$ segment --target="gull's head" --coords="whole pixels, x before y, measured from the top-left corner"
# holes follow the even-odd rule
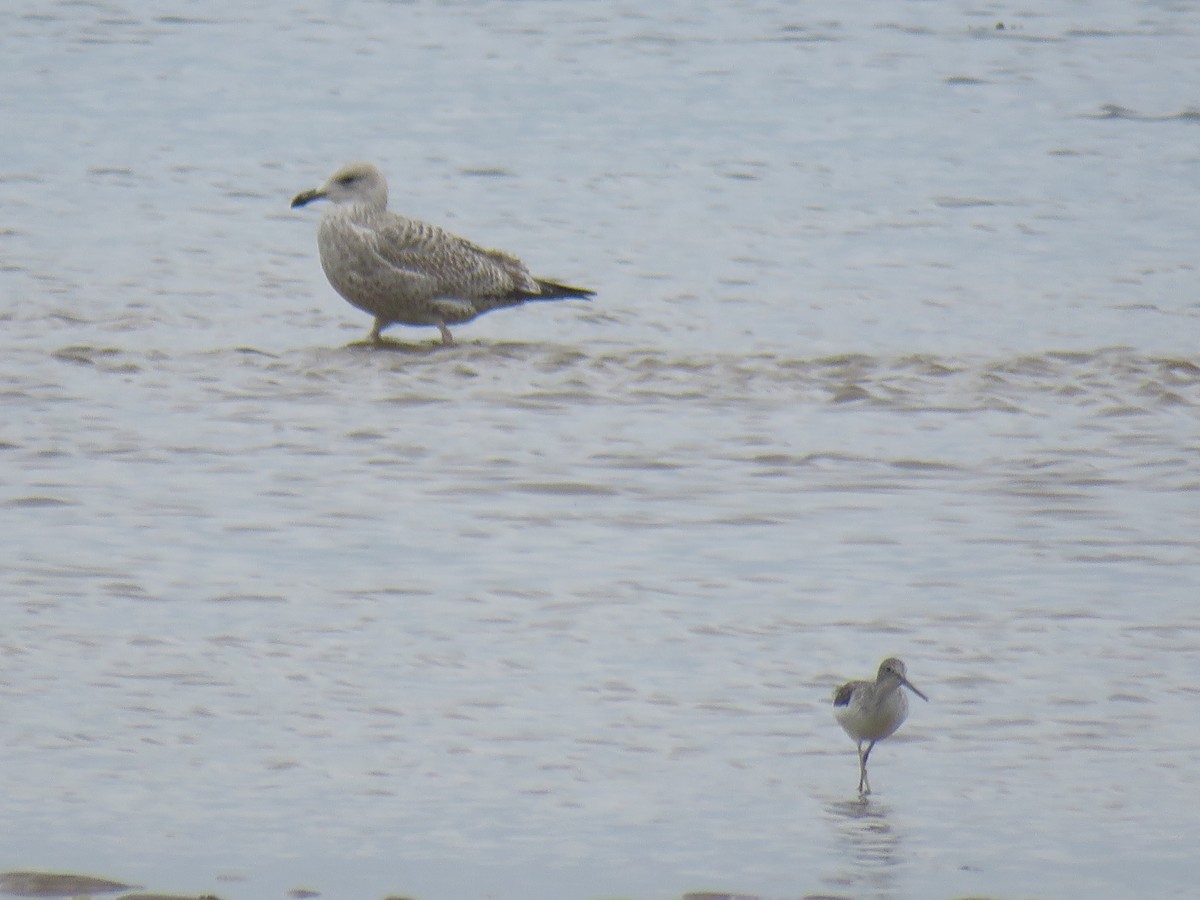
[[[899,658],[888,658],[881,663],[877,676],[877,685],[888,686],[889,690],[903,685],[925,701],[929,698],[908,681],[905,664]]]
[[[364,205],[385,209],[387,202],[387,184],[383,173],[373,164],[366,162],[355,162],[346,164],[333,173],[321,187],[300,193],[292,200],[291,208],[301,207],[317,199],[327,199],[338,205]]]

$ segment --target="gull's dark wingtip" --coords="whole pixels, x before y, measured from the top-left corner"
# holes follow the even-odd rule
[[[595,291],[587,289],[565,285],[558,283],[538,279],[537,283],[540,289],[536,299],[550,300],[555,299],[581,299],[588,300],[595,296]]]

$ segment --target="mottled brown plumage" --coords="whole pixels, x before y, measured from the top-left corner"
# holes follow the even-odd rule
[[[519,258],[496,250],[488,250],[437,227],[387,211],[387,183],[381,171],[371,163],[351,163],[339,169],[319,188],[296,195],[291,204],[294,209],[317,199],[330,199],[334,205],[323,217],[317,237],[322,266],[334,289],[352,305],[376,317],[370,338],[380,342],[382,330],[392,324],[437,326],[445,344],[453,343],[448,325],[466,322],[490,310],[522,304],[526,301],[592,297],[592,291],[534,278]]]

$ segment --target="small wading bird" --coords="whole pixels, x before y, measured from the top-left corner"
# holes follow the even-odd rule
[[[467,322],[492,309],[519,305],[527,301],[593,297],[594,292],[532,277],[520,259],[499,251],[485,249],[435,226],[386,211],[388,195],[385,177],[375,165],[359,161],[339,168],[321,187],[300,193],[290,203],[293,209],[319,199],[329,199],[334,205],[323,217],[317,238],[322,266],[331,285],[350,304],[376,317],[369,339],[381,344],[381,330],[393,324],[438,327],[444,345],[454,343],[448,325]]]
[[[859,794],[866,795],[871,793],[867,772],[867,760],[875,743],[895,733],[908,715],[908,701],[900,687],[906,687],[927,702],[929,698],[907,680],[905,664],[898,658],[887,658],[880,664],[875,682],[853,681],[844,684],[835,691],[833,701],[837,721],[849,736],[857,742],[860,766]],[[863,742],[869,742],[864,753]]]

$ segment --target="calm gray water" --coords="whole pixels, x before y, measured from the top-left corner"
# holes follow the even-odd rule
[[[772,897],[1190,896],[1200,875],[1200,608],[1200,297],[1197,271],[1200,6],[1193,2],[1044,3],[1040,12],[958,3],[479,2],[257,4],[23,3],[0,34],[4,145],[0,158],[0,519],[5,557],[0,572],[0,868],[76,872],[235,900],[313,889],[328,898],[670,900],[694,890]],[[436,331],[395,328],[406,350],[357,348],[371,322],[332,293],[315,258],[316,211],[289,211],[290,197],[355,157],[376,160],[390,176],[393,208],[520,254],[538,274],[597,289],[597,300],[498,312],[455,330],[461,346],[435,349]],[[931,700],[872,755],[873,797],[859,803],[854,747],[832,719],[831,689],[896,653]]]

